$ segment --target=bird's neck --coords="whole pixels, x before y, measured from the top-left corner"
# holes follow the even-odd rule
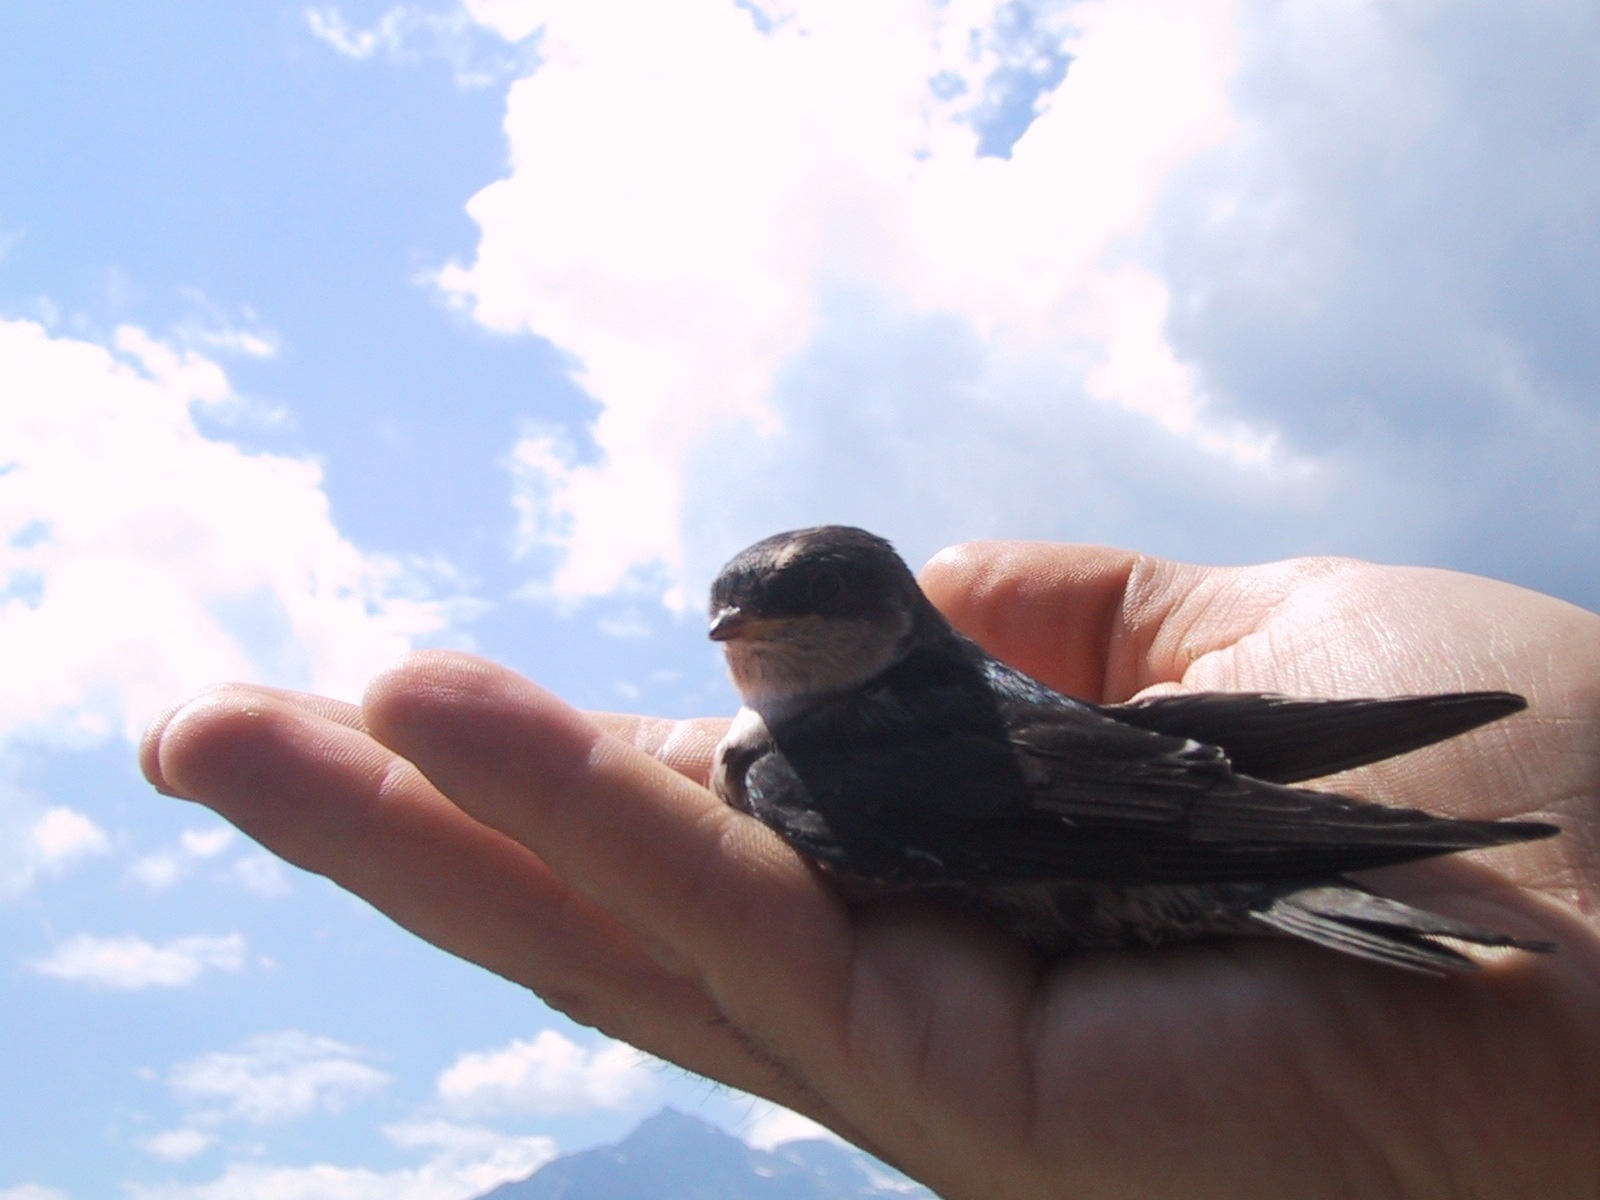
[[[780,644],[729,646],[729,666],[745,707],[758,714],[770,726],[857,691],[888,684],[907,673],[926,682],[942,681],[953,675],[970,675],[973,657],[982,658],[982,652],[950,627],[940,614],[929,606],[926,620],[918,619],[908,632],[891,640],[864,628],[856,637],[841,637],[837,622],[828,635],[814,640],[789,636]]]
[[[791,623],[779,638],[730,642],[725,646],[731,675],[746,705],[768,720],[781,719],[866,684],[902,659],[911,640],[908,629],[886,630],[880,622],[869,621],[804,619]]]

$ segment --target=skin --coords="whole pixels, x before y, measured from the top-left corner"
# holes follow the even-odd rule
[[[232,684],[172,709],[147,733],[141,761],[158,789],[208,805],[287,860],[328,876],[439,947],[488,967],[578,1019],[689,1069],[804,1111],[954,1200],[970,1197],[1593,1196],[1600,1188],[1600,941],[1593,913],[1600,880],[1600,615],[1480,577],[1327,559],[1213,570],[1090,547],[988,542],[946,550],[923,571],[924,588],[957,625],[1001,658],[1078,697],[1114,702],[1153,690],[1273,690],[1311,697],[1503,688],[1527,695],[1531,710],[1461,739],[1337,778],[1340,790],[1459,816],[1548,817],[1565,827],[1559,839],[1369,875],[1399,898],[1562,946],[1557,955],[1508,954],[1448,981],[1416,976],[1288,942],[1241,940],[1152,952],[1091,953],[1048,966],[989,928],[904,899],[848,907],[834,887],[758,823],[721,805],[702,785],[724,720],[675,721],[581,713],[502,667],[460,654],[420,653],[374,680],[362,706]]]

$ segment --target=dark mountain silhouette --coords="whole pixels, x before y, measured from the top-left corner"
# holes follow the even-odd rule
[[[667,1107],[646,1120],[620,1142],[559,1157],[525,1179],[500,1185],[477,1200],[891,1200],[936,1200],[931,1193],[882,1166],[864,1153],[824,1139],[789,1142],[770,1151],[754,1150],[739,1139],[699,1119]]]

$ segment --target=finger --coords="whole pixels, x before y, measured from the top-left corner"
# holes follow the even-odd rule
[[[345,721],[321,715],[320,708],[348,719],[350,705],[330,710],[289,694],[235,686],[218,690],[169,714],[146,736],[146,769],[171,792],[205,803],[288,861],[334,880],[434,944],[528,987],[571,1016],[700,1072],[746,1087],[770,1081],[773,1073],[728,1030],[715,1007],[697,987],[651,960],[613,919],[563,886],[529,850],[474,820],[439,795],[415,769]]]
[[[589,712],[589,719],[608,734],[665,764],[701,786],[708,785],[714,748],[730,724],[726,718],[704,718],[681,720],[624,714]]]
[[[1335,590],[1360,566],[1347,560],[1306,558],[1239,568],[1202,567],[1104,547],[1030,542],[977,542],[942,551],[924,569],[920,580],[931,598],[957,626],[999,658],[1066,693],[1098,702],[1120,702],[1149,689],[1172,690],[1179,685],[1239,689],[1263,684],[1233,678],[1234,658],[1208,660],[1198,675],[1192,670],[1199,661],[1229,650],[1268,621],[1289,596],[1322,578]]]
[[[663,959],[693,971],[729,1018],[781,1060],[796,1057],[795,1035],[806,1041],[807,1059],[834,1052],[851,939],[847,914],[835,894],[772,833],[671,769],[624,744],[545,691],[496,665],[463,655],[431,652],[414,656],[373,682],[363,707],[375,736],[421,769],[442,792],[477,818],[531,848],[557,875],[612,914]]]
[[[364,717],[359,706],[319,695],[257,685],[221,685],[220,690],[237,690],[241,696],[248,693],[272,697],[306,712],[357,730],[365,730]],[[194,702],[190,698],[165,708],[144,730],[138,750],[139,765],[145,777],[157,791],[170,796],[179,796],[166,782],[160,765],[160,748],[162,737],[175,716]]]
[[[1129,638],[1137,634],[1127,602],[1130,582],[1146,558],[1132,552],[1101,547],[1021,542],[975,542],[940,551],[923,569],[919,579],[926,593],[959,630],[972,637],[995,656],[1067,694],[1094,701],[1126,698],[1113,693],[1128,685],[1117,677],[1126,673]]]

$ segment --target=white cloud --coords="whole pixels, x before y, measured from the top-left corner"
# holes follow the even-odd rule
[[[234,933],[220,936],[198,935],[177,938],[158,945],[135,935],[106,938],[82,933],[63,940],[48,956],[28,964],[36,973],[71,983],[121,990],[190,986],[208,970],[238,973],[244,969],[246,945],[243,935]]]
[[[338,1113],[390,1083],[390,1076],[367,1063],[363,1051],[331,1039],[292,1030],[254,1036],[232,1051],[209,1053],[173,1066],[168,1078],[169,1087],[182,1099],[202,1106],[206,1121],[241,1120],[260,1125],[288,1121],[321,1112]]]
[[[233,862],[228,872],[228,878],[242,888],[264,898],[274,898],[286,895],[292,890],[287,874],[280,860],[266,853],[255,853],[241,857]]]
[[[463,7],[475,21],[493,30],[508,41],[519,41],[528,37],[542,24],[547,6],[540,0],[464,0]]]
[[[74,865],[111,851],[110,837],[91,817],[65,806],[50,806],[36,793],[16,780],[22,769],[18,760],[0,750],[0,899],[9,899],[24,893],[44,877],[62,875]]]
[[[556,1146],[547,1136],[508,1136],[489,1129],[435,1122],[398,1124],[384,1130],[390,1141],[402,1150],[432,1151],[420,1165],[385,1171],[323,1163],[295,1167],[258,1162],[231,1162],[215,1180],[187,1184],[125,1185],[130,1200],[331,1200],[468,1200],[507,1182],[527,1177],[555,1156]]]
[[[530,1145],[546,1148],[553,1157],[554,1146],[548,1138],[510,1139],[492,1128],[443,1120],[409,1120],[385,1126],[383,1131],[387,1140],[402,1150],[431,1150],[459,1158],[488,1157],[509,1146]]]
[[[648,1057],[621,1042],[608,1041],[586,1048],[552,1030],[543,1030],[531,1040],[518,1039],[498,1049],[463,1054],[436,1079],[436,1093],[451,1111],[470,1116],[505,1115],[547,1116],[603,1110],[626,1110],[648,1102],[660,1085]]]
[[[49,869],[59,869],[68,862],[85,856],[109,853],[110,841],[104,831],[87,816],[66,807],[55,807],[46,811],[31,830],[32,843],[42,863]]]
[[[370,58],[386,40],[395,41],[395,34],[389,33],[386,39],[383,22],[373,29],[361,30],[351,26],[337,7],[330,6],[326,8],[306,8],[304,14],[309,28],[313,35],[345,57],[360,59]],[[389,25],[395,24],[391,13]]]
[[[1047,356],[1101,400],[1133,409],[1221,454],[1270,458],[1266,436],[1208,425],[1203,401],[1161,335],[1167,297],[1160,279],[1130,260],[1123,242],[1143,227],[1170,172],[1228,135],[1233,125],[1225,91],[1232,60],[1230,0],[1177,5],[1148,0],[1028,5],[1031,24],[1011,21],[1016,6],[991,1],[937,6],[920,0],[799,0],[763,21],[725,0],[627,6],[627,16],[574,0],[543,5],[542,66],[510,89],[506,122],[513,170],[470,202],[482,236],[475,263],[443,269],[439,282],[488,326],[538,332],[576,356],[579,380],[603,406],[587,457],[545,431],[530,432],[513,453],[526,545],[556,552],[551,588],[557,598],[610,593],[640,569],[664,568],[668,584],[684,577],[685,490],[723,484],[696,453],[730,423],[751,439],[781,439],[788,427],[772,396],[781,371],[815,337],[833,295],[858,288],[894,296],[913,312],[956,314],[993,345]],[[1055,93],[1022,94],[1032,125],[1006,158],[982,155],[987,107],[1019,71],[1018,28],[1028,33],[1028,52],[1075,58]]]
[[[153,890],[161,890],[172,886],[182,878],[187,870],[187,865],[175,854],[164,852],[142,856],[128,865],[128,875],[137,882]]]
[[[236,832],[228,827],[220,825],[211,828],[186,830],[180,833],[175,846],[142,856],[131,863],[127,869],[128,877],[153,890],[163,890],[192,875],[201,863],[220,857],[236,841]],[[285,896],[292,890],[288,874],[280,860],[264,852],[252,851],[236,858],[212,876],[265,898]]]
[[[219,857],[236,841],[235,830],[219,824],[211,828],[186,830],[180,833],[175,846],[140,857],[131,863],[127,870],[129,877],[153,890],[163,890],[192,875],[200,863]],[[287,873],[280,860],[264,852],[252,851],[235,859],[213,876],[264,898],[274,898],[286,895],[292,890]]]
[[[278,354],[277,340],[272,335],[246,329],[218,328],[195,326],[180,330],[186,339],[207,349],[244,355],[253,358],[272,358]]]
[[[218,855],[229,846],[236,836],[234,829],[221,825],[208,828],[183,830],[179,836],[179,844],[184,853],[195,858],[205,859]]]
[[[172,338],[183,346],[203,353],[241,356],[253,359],[270,359],[279,355],[280,336],[262,323],[259,312],[247,304],[231,308],[210,296],[202,289],[187,285],[177,290],[191,308],[172,328]]]
[[[155,1157],[172,1162],[186,1161],[202,1153],[217,1141],[214,1134],[191,1128],[177,1128],[158,1133],[140,1142],[140,1148]]]
[[[420,1157],[419,1164],[386,1171],[324,1162],[295,1166],[252,1160],[228,1162],[218,1177],[204,1182],[126,1186],[133,1200],[416,1200],[467,1200],[511,1180],[526,1177],[556,1155],[556,1145],[548,1136],[510,1136],[493,1129],[446,1120],[407,1120],[384,1127],[383,1134],[397,1150]],[[228,1121],[257,1127],[343,1111],[389,1085],[392,1077],[370,1065],[366,1051],[329,1038],[292,1030],[254,1036],[232,1050],[205,1054],[173,1066],[166,1084],[191,1110],[185,1126],[145,1139],[143,1149],[171,1161],[184,1161],[217,1144],[213,1130]]]
[[[1600,519],[1591,448],[1600,442],[1600,357],[1591,331],[1600,321],[1600,295],[1588,248],[1600,238],[1600,98],[1592,85],[1600,35],[1590,3],[1562,0],[1523,11],[1316,1],[1297,5],[1247,5],[1242,63],[1233,88],[1243,133],[1199,160],[1171,191],[1154,227],[1172,296],[1171,337],[1211,390],[1249,420],[1267,415],[1286,442],[1323,457],[1337,483],[1330,500],[1361,526],[1344,534],[1344,548],[1385,557],[1420,555],[1600,602],[1591,553]]]
[[[743,1140],[754,1149],[767,1150],[792,1141],[820,1139],[841,1141],[836,1133],[804,1116],[765,1100],[752,1100],[750,1111],[740,1123],[738,1131]]]
[[[30,1183],[0,1189],[0,1200],[70,1200],[69,1194],[63,1190]]]
[[[1146,549],[1214,560],[1327,550],[1446,562],[1509,573],[1526,560],[1596,598],[1582,549],[1600,523],[1587,448],[1600,436],[1600,362],[1589,333],[1600,312],[1587,253],[1600,229],[1599,109],[1591,86],[1595,31],[1577,0],[1546,6],[1526,21],[1492,10],[1452,19],[1435,5],[1161,0],[810,0],[744,5],[708,0],[669,4],[504,3],[468,6],[483,23],[521,33],[540,21],[541,66],[507,93],[509,172],[470,201],[481,235],[475,260],[442,269],[439,285],[488,327],[535,332],[565,350],[601,411],[590,431],[530,428],[510,456],[523,545],[545,596],[561,600],[643,588],[676,602],[740,542],[784,525],[842,518],[877,524],[920,551],[964,535],[1029,535],[1132,542]]]
[[[401,564],[360,551],[335,529],[316,463],[254,452],[203,435],[193,414],[232,401],[228,380],[216,363],[127,326],[117,331],[113,348],[57,335],[28,320],[0,320],[0,376],[6,379],[6,403],[0,407],[0,662],[0,737],[34,737],[72,744],[120,733],[131,738],[164,703],[220,678],[256,678],[350,696],[376,671],[448,619],[443,604],[420,599]]]
[[[464,89],[484,88],[503,82],[526,65],[523,57],[508,53],[503,45],[487,43],[481,28],[486,24],[506,38],[500,27],[512,28],[518,19],[489,10],[481,23],[461,8],[436,13],[417,5],[401,4],[382,13],[372,25],[364,28],[351,23],[337,6],[309,7],[303,10],[310,34],[344,57],[362,61],[379,56],[394,65],[410,65],[429,58],[443,59],[451,68],[456,85]]]
[[[90,817],[66,807],[45,808],[31,793],[0,777],[0,897],[13,897],[29,889],[41,876],[61,874],[76,862],[110,852],[110,838]]]

